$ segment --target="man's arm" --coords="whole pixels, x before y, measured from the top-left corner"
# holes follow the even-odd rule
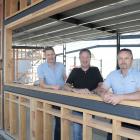
[[[64,73],[63,78],[65,82],[67,79],[66,73]]]
[[[93,94],[94,93],[98,95],[103,99],[106,94],[110,94],[112,92],[109,92],[109,88],[106,87],[103,82],[100,82],[97,87],[97,88],[93,90]]]
[[[102,98],[104,102],[113,104],[114,105],[118,104],[119,103],[124,100],[132,100],[130,101],[140,100],[140,90],[137,91],[132,93],[126,94],[124,94],[118,95],[114,93],[114,94],[111,92],[106,88],[101,85],[99,85],[95,90],[95,91],[100,97],[101,95],[101,99]]]
[[[64,85],[64,90],[65,90],[77,93],[82,94],[91,94],[91,93],[88,89],[84,88],[86,89],[81,89],[75,88],[71,85],[67,83]]]
[[[68,77],[64,86],[64,90],[71,91],[73,91],[73,83],[75,79],[75,69],[73,69]],[[64,77],[65,79],[65,76]]]
[[[65,83],[64,88],[64,90],[71,91],[73,91],[73,88],[71,84],[67,83]]]
[[[61,89],[61,87],[57,85],[46,85],[44,81],[45,80],[40,79],[39,82],[40,80],[40,86],[41,88],[52,89],[56,90]]]
[[[112,96],[108,97],[108,103],[112,103],[111,104],[115,105],[121,102],[121,101],[128,100],[133,101],[140,100],[140,91],[137,91],[133,93],[119,95],[113,94]]]
[[[122,100],[140,100],[140,90],[137,91],[133,93],[127,94],[122,95]]]

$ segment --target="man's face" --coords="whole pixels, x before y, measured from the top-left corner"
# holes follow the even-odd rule
[[[133,59],[131,54],[130,53],[126,51],[123,51],[119,53],[118,56],[118,64],[121,70],[122,69],[129,69],[131,67]]]
[[[79,59],[80,57],[80,62],[82,67],[87,68],[90,66],[90,62],[91,58],[89,53],[87,52],[83,52],[81,53]]]
[[[45,53],[46,58],[48,63],[55,63],[56,59],[54,58],[56,57],[54,51],[50,50],[47,50]]]

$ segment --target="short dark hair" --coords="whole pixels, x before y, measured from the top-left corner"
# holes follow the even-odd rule
[[[131,50],[126,48],[121,49],[118,53],[118,54],[125,51],[126,52],[127,52],[132,55],[132,59],[133,58],[133,54]]]
[[[79,56],[84,52],[87,52],[90,56],[91,58],[91,51],[88,49],[82,49],[81,51],[80,49]]]
[[[45,47],[43,50],[43,52],[45,52],[49,50],[53,50],[51,51],[55,52],[52,46],[47,46],[49,47]]]

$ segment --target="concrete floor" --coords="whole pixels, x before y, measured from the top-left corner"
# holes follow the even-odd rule
[[[2,136],[0,136],[0,140],[7,140]]]
[[[15,140],[10,137],[11,136],[6,135],[6,133],[2,130],[0,130],[0,140]]]

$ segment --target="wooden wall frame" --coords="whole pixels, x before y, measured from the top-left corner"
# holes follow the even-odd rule
[[[0,60],[2,60],[2,29],[0,27]]]
[[[29,4],[27,1],[29,0],[5,0],[5,18],[8,18],[13,16],[23,11],[24,10],[28,9],[28,8],[33,6],[37,4],[42,1],[44,0],[31,0]]]
[[[1,1],[0,10],[0,61],[2,58],[2,35],[3,21],[3,3]]]
[[[135,140],[139,140],[140,134],[140,133],[134,130],[134,133],[133,131],[129,131],[120,127],[120,120],[126,122],[134,124],[140,125],[140,121],[128,119],[122,117],[118,117],[108,114],[107,115],[103,113],[99,112],[86,110],[81,108],[74,107],[47,101],[42,100],[35,98],[31,98],[27,96],[18,95],[14,93],[6,91],[5,92],[4,97],[5,103],[4,101],[5,107],[4,105],[5,111],[5,126],[9,134],[14,136],[16,129],[15,127],[18,119],[15,118],[16,111],[15,107],[15,103],[19,105],[19,109],[20,123],[21,128],[19,133],[21,134],[19,139],[24,140],[25,138],[25,132],[24,132],[26,127],[25,124],[26,118],[25,111],[26,107],[31,107],[30,113],[31,115],[31,130],[35,131],[37,138],[38,139],[42,139],[42,137],[46,137],[46,133],[40,133],[40,130],[48,130],[51,135],[51,128],[50,130],[46,129],[47,126],[42,125],[44,124],[43,122],[48,120],[52,121],[52,116],[55,116],[62,117],[61,125],[62,129],[62,140],[66,140],[66,135],[69,134],[69,121],[72,121],[82,123],[84,127],[83,128],[83,134],[84,140],[90,140],[91,129],[88,127],[96,126],[98,130],[99,129],[105,130],[108,132],[112,132],[113,130],[113,140],[119,140],[121,135],[122,136],[128,135],[129,138],[135,138]],[[4,30],[4,75],[5,79],[4,80],[4,84],[8,83],[12,83],[14,78],[14,66],[13,62],[12,39],[12,30],[17,28],[44,18],[46,18],[57,13],[70,9],[91,1],[92,0],[60,0],[54,4],[49,6],[34,13],[28,15],[9,24],[5,25]],[[101,124],[100,122],[92,121],[91,120],[92,115],[98,115],[102,117],[106,117],[106,115],[109,119],[113,119],[112,127],[110,124],[107,124],[108,128],[104,123]],[[73,110],[84,112],[83,113],[83,118],[71,117],[69,115],[72,109]],[[60,107],[61,107],[61,112],[57,112],[51,109],[50,109],[52,105],[56,105]],[[36,121],[33,120],[35,119],[42,120],[40,124]],[[71,94],[71,96],[79,98],[77,95]],[[136,107],[139,107],[139,103],[136,103]],[[53,136],[49,135],[48,134],[48,139],[52,137]],[[31,138],[34,139],[34,135],[31,135]],[[33,122],[37,122],[35,127]],[[91,99],[91,97],[86,97],[87,99]],[[16,88],[15,84],[12,88]],[[31,86],[27,88],[33,88]],[[101,125],[95,125],[99,123]],[[14,137],[18,139],[16,136]],[[69,140],[69,136],[67,139]],[[96,100],[96,98],[93,99]],[[126,105],[128,105],[127,102]],[[39,129],[36,128],[41,128]]]
[[[3,117],[4,119],[3,115],[4,117],[3,112],[3,6],[4,0],[1,0],[0,5],[0,127],[2,130],[3,126],[4,122],[3,124]]]
[[[5,85],[5,112],[6,132],[10,135],[17,140],[27,140],[27,120],[30,120],[30,139],[32,140],[36,139],[37,140],[52,140],[52,131],[53,133],[52,126],[53,123],[52,119],[56,116],[61,119],[61,140],[70,140],[72,135],[71,134],[71,130],[70,128],[72,123],[75,122],[81,124],[83,128],[83,140],[93,140],[93,134],[92,128],[94,128],[105,132],[109,132],[113,134],[112,136],[113,140],[120,140],[121,137],[130,138],[135,140],[139,140],[140,136],[140,130],[129,129],[120,125],[124,122],[140,126],[140,106],[139,101],[126,101],[116,106],[106,104],[102,102],[100,98],[96,95],[82,95],[64,91],[57,91],[46,89],[42,89],[38,87],[32,87],[28,85],[20,87],[20,85],[11,84],[9,85]],[[91,105],[90,101],[92,100],[92,106],[99,108],[93,109],[89,106],[85,107],[75,106],[75,103],[80,104],[74,100],[81,100],[81,105],[85,103]],[[74,111],[78,111],[84,113],[80,117],[72,113]],[[53,109],[52,105],[59,106],[60,110]],[[129,116],[124,116],[123,111],[127,111]],[[48,96],[57,96],[58,98],[53,98],[49,99]],[[27,119],[27,107],[30,111]],[[116,111],[113,113],[108,113],[109,109],[111,111]],[[106,120],[100,120],[95,117],[99,117]],[[105,107],[103,111],[99,111],[99,109]],[[19,125],[20,131],[18,131],[18,127],[14,127]],[[117,113],[121,113],[120,115],[115,114],[117,109]],[[130,115],[129,112],[136,115]],[[43,95],[45,96],[48,98],[43,98]],[[131,109],[123,109],[126,107]],[[87,101],[82,102],[83,99]],[[99,107],[97,102],[101,105]],[[130,111],[134,111],[136,113],[133,113]],[[16,107],[17,106],[20,108],[16,109]],[[137,116],[139,118],[133,118]],[[111,121],[105,121],[109,119]],[[59,98],[59,101],[56,100]],[[68,100],[63,99],[67,98]],[[112,123],[109,122],[112,121]],[[121,108],[119,109],[116,108]]]

